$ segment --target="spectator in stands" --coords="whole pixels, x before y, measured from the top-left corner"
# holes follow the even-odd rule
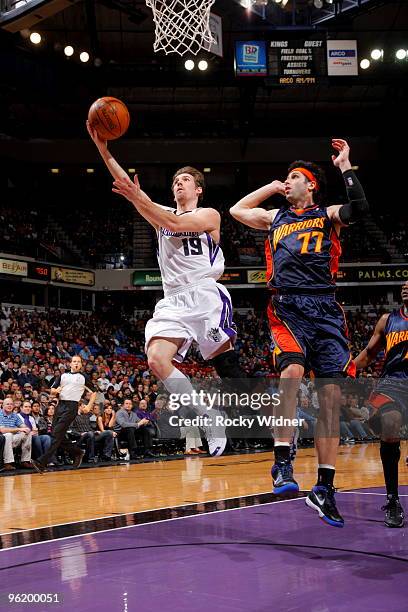
[[[110,403],[106,403],[102,415],[97,418],[97,424],[99,431],[104,431],[109,430],[114,431],[116,420],[116,414],[112,408],[112,406]],[[114,436],[116,437],[116,432],[114,432]]]
[[[51,436],[48,432],[48,427],[46,422],[40,411],[40,406],[39,402],[35,401],[31,404],[31,415],[34,421],[35,425],[33,432],[32,443],[32,455],[35,460],[50,448],[52,440]],[[35,429],[37,433],[34,433]]]
[[[25,384],[29,384],[31,386],[33,383],[33,379],[31,374],[28,370],[27,365],[22,364],[17,377],[17,381],[20,387],[24,387]]]
[[[154,408],[156,399],[157,399],[158,393],[158,384],[153,382],[149,390],[149,406],[151,410]]]
[[[205,451],[201,449],[202,443],[201,436],[197,427],[188,426],[190,427],[181,427],[180,432],[181,438],[185,438],[185,448],[184,455],[192,455],[205,454]]]
[[[13,412],[13,399],[7,398],[3,401],[2,410],[0,413],[0,432],[5,436],[4,457],[4,469],[7,471],[14,470],[14,456],[13,449],[21,446],[21,459],[20,466],[27,468],[31,468],[31,445],[32,441],[31,430],[25,425],[21,416]]]
[[[143,384],[139,383],[135,392],[135,396],[137,396],[138,400],[139,401],[143,399],[144,399]]]
[[[150,424],[145,426],[152,438],[156,436],[156,428],[155,423],[156,419],[150,406],[147,399],[143,399],[138,402],[136,412],[137,416],[141,419],[147,419]]]
[[[132,400],[126,399],[123,404],[123,407],[116,414],[116,418],[115,431],[118,433],[119,439],[127,442],[130,458],[137,459],[137,440],[142,438],[144,452],[144,456],[153,457],[154,455],[151,450],[152,444],[152,435],[150,425],[150,420],[146,418],[140,419],[133,410]]]
[[[14,378],[12,370],[12,363],[13,362],[9,361],[4,364],[2,373],[0,379],[2,383],[7,382],[11,379],[15,379]]]
[[[91,358],[92,354],[88,346],[85,345],[80,351],[79,354],[83,360],[83,361],[87,361]]]
[[[79,445],[85,448],[84,462],[95,462],[95,439],[90,420],[90,416],[96,397],[96,392],[91,394],[90,401],[87,403],[81,399],[78,405],[78,411],[77,415],[72,423],[69,433],[73,436]]]
[[[7,382],[3,382],[5,383],[0,384],[0,399],[3,400],[9,393],[10,388],[10,384]]]
[[[102,461],[106,462],[111,461],[114,439],[118,435],[111,429],[101,429],[99,425],[101,416],[99,405],[95,404],[92,410],[92,414],[90,416],[90,422],[95,438],[95,448],[96,452],[100,457]]]
[[[356,395],[351,395],[348,399],[346,404],[347,408],[345,412],[347,423],[350,428],[354,433],[354,437],[361,441],[369,439],[369,435],[363,426],[364,421],[367,414],[359,408],[358,403],[358,399]]]
[[[300,404],[297,409],[297,419],[302,419],[304,422],[303,426],[300,429],[300,438],[314,438],[316,424],[318,419],[312,415],[312,410],[311,403],[307,395],[302,394],[300,398]]]
[[[103,395],[104,394],[105,394],[110,385],[110,383],[109,379],[108,379],[105,371],[101,371],[99,377],[96,382],[97,382],[97,387]]]

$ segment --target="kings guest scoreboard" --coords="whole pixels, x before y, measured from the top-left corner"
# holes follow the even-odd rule
[[[319,34],[309,34],[306,36],[293,38],[290,36],[268,41],[268,56],[269,76],[276,84],[287,85],[310,85],[317,84],[321,78],[327,76],[326,41],[326,37]]]

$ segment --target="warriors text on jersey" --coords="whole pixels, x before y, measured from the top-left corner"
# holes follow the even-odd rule
[[[404,313],[403,307],[391,312],[387,320],[384,331],[386,340],[385,355],[385,360],[381,376],[386,378],[390,377],[395,378],[408,378],[408,318]]]
[[[168,295],[179,290],[188,285],[196,284],[205,279],[212,278],[217,281],[224,272],[224,257],[220,247],[207,232],[200,233],[196,232],[176,232],[160,227],[157,232],[158,242],[158,261],[161,272],[164,294]],[[197,209],[183,214],[194,214]],[[169,208],[168,210],[175,211]]]
[[[341,251],[340,242],[333,223],[329,218],[325,209],[315,206],[302,210],[283,207],[279,210],[271,226],[269,236],[266,243],[267,277],[269,287],[273,289],[289,289],[294,291],[313,290],[317,292],[321,290],[335,289],[336,277],[338,269],[338,262]]]

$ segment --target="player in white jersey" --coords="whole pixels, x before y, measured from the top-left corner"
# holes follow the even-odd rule
[[[159,248],[158,258],[163,281],[164,297],[156,306],[153,317],[146,325],[146,351],[150,368],[171,394],[192,393],[193,389],[189,379],[173,365],[173,361],[182,362],[193,340],[197,341],[204,359],[210,360],[221,378],[244,379],[245,375],[239,366],[237,356],[233,348],[236,332],[232,319],[232,303],[227,289],[217,282],[224,269],[224,259],[220,246],[220,213],[212,208],[197,208],[203,196],[204,178],[201,172],[189,166],[179,169],[173,177],[172,189],[176,205],[175,209],[156,204],[141,190],[137,176],[132,181],[108,150],[107,145],[87,123],[88,131],[115,181],[113,191],[126,197],[146,220],[156,229]],[[204,427],[210,454],[214,456],[221,455],[226,445],[225,433]],[[209,416],[206,404],[194,403],[194,411],[201,416]]]

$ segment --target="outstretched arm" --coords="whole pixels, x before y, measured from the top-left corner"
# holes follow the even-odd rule
[[[102,158],[111,174],[115,179],[128,177],[128,176],[124,169],[117,162],[109,151],[107,147],[107,141],[100,138],[96,130],[92,127],[88,120],[86,123],[87,130],[91,138],[95,144]]]
[[[365,347],[354,360],[357,369],[363,369],[369,365],[374,360],[378,353],[385,345],[385,326],[389,316],[389,314],[384,314],[378,321],[373,334],[366,348]]]
[[[362,219],[368,212],[369,206],[363,189],[351,166],[349,158],[350,148],[346,140],[339,139],[332,139],[332,147],[338,152],[337,156],[332,154],[333,165],[341,170],[347,191],[348,203],[343,205],[331,206],[327,208],[327,212],[332,221],[342,226],[346,226]]]
[[[285,188],[282,182],[276,180],[271,183],[260,188],[246,196],[237,202],[234,206],[230,208],[230,214],[238,221],[246,225],[255,229],[268,230],[276,214],[277,209],[270,210],[268,211],[262,208],[257,208],[260,204],[273,195],[280,194],[285,195]]]
[[[121,195],[128,199],[133,204],[140,214],[146,218],[157,227],[164,227],[170,231],[181,232],[211,232],[220,228],[220,214],[215,209],[207,208],[200,209],[194,214],[189,213],[181,215],[177,215],[152,201],[141,189],[137,175],[135,175],[133,183],[128,177],[121,179],[114,180],[114,187],[112,191]]]
[[[89,135],[95,144],[101,156],[112,176],[115,180],[131,181],[128,175],[109,151],[107,147],[107,141],[102,140],[95,129],[91,127],[91,126],[88,120],[86,124]],[[139,213],[157,230],[159,224],[156,224],[150,214],[148,208],[143,212],[136,207]],[[151,202],[150,198],[145,193],[143,195]],[[161,205],[155,204],[159,207]]]

